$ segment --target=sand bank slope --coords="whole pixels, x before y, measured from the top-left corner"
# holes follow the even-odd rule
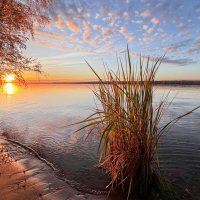
[[[106,196],[101,196],[88,194],[84,194],[72,187],[64,181],[59,179],[51,167],[42,161],[36,158],[34,154],[16,144],[7,141],[3,139],[0,139],[0,199],[3,200],[66,200],[82,200],[86,199],[93,200],[101,200],[106,199]]]

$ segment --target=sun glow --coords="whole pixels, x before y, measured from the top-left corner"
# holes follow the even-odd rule
[[[4,76],[3,79],[5,82],[11,82],[15,80],[15,76],[12,74],[8,74]]]
[[[14,84],[10,83],[5,83],[3,86],[3,93],[8,94],[6,95],[11,95],[15,93],[16,92],[16,88]]]

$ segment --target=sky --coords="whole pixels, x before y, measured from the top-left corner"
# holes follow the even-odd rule
[[[156,78],[158,80],[200,80],[200,0],[55,0],[47,11],[51,22],[44,27],[39,27],[36,23],[34,26],[35,38],[30,40],[27,44],[27,48],[25,54],[30,57],[37,58],[42,65],[46,76],[40,76],[40,81],[92,81],[96,80],[94,75],[86,64],[85,59],[89,62],[97,72],[101,74],[104,70],[103,61],[113,70],[117,69],[116,55],[124,58],[124,51],[128,43],[133,63],[137,65],[140,54],[145,61],[148,56],[153,59],[165,55]],[[38,80],[38,78],[34,73],[29,73],[24,77],[28,80]]]

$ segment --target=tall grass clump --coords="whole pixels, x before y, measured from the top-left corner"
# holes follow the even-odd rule
[[[118,57],[118,71],[115,73],[110,70],[106,69],[102,79],[91,66],[87,63],[98,79],[99,83],[94,93],[98,100],[96,110],[94,113],[81,123],[86,123],[81,129],[88,127],[99,127],[98,133],[100,136],[100,141],[99,145],[100,157],[99,166],[104,167],[111,176],[111,181],[109,186],[113,189],[120,186],[127,192],[128,196],[133,192],[144,195],[147,194],[152,186],[153,180],[158,171],[159,163],[157,153],[159,139],[169,126],[184,116],[192,112],[192,111],[182,116],[180,116],[161,127],[159,125],[164,112],[167,107],[167,95],[157,105],[153,105],[153,99],[154,93],[153,86],[157,70],[162,62],[162,58],[160,58],[151,63],[149,59],[145,62],[140,58],[139,66],[137,68],[132,65],[129,51],[127,46],[126,59],[125,65]],[[153,167],[153,163],[157,163],[157,167]]]

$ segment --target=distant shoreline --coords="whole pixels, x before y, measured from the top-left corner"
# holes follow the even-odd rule
[[[200,81],[193,81],[181,80],[179,81],[155,81],[154,84],[157,85],[200,85]],[[52,81],[54,82],[26,82],[29,84],[98,84],[100,83],[96,81],[84,82],[58,82],[54,81],[56,82]],[[109,84],[110,82],[105,81],[104,84]]]

